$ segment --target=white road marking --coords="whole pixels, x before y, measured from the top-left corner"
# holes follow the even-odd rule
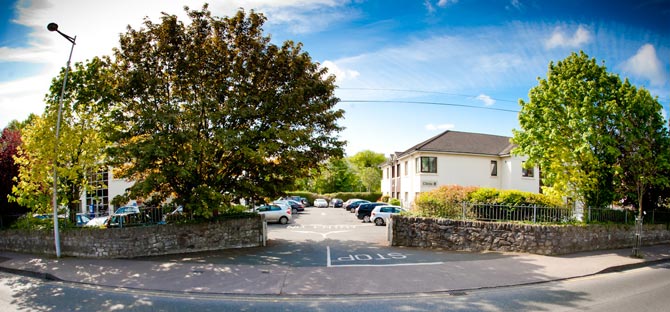
[[[327,268],[338,267],[387,267],[410,266],[434,265],[441,265],[445,262],[437,262],[415,263],[406,263],[384,264],[351,264],[333,265],[331,258],[331,251],[329,246],[327,246]]]
[[[348,231],[334,231],[323,233],[316,232],[310,231],[293,231],[298,233],[313,234],[318,234],[322,236],[325,239],[328,235],[337,233],[350,232]]]
[[[330,248],[331,247],[327,246],[327,267],[331,267],[331,263]]]
[[[432,262],[428,263],[410,263],[388,264],[358,264],[336,265],[331,265],[328,267],[384,267],[405,266],[411,266],[432,265],[440,265],[445,263],[443,262]]]

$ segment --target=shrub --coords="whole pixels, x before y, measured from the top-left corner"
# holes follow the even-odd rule
[[[391,205],[398,206],[402,205],[400,200],[396,198],[391,198],[393,199],[389,199],[391,200],[387,202]]]
[[[423,216],[434,216],[448,218],[459,218],[462,214],[462,203],[468,200],[469,194],[477,190],[477,187],[466,187],[455,185],[450,185],[448,186],[442,186],[434,190],[420,194],[415,200],[415,206],[417,213]]]
[[[498,197],[500,192],[498,189],[492,188],[480,188],[469,194],[468,200],[473,203],[495,203],[498,201]]]
[[[390,197],[389,195],[383,195],[380,200],[380,201],[385,202],[387,202],[388,204]]]

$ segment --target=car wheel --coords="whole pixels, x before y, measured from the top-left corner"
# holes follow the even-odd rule
[[[279,223],[282,224],[287,224],[288,222],[288,218],[284,216],[282,216],[281,218],[280,216]]]
[[[370,217],[371,216],[364,216],[363,220],[366,224],[367,223],[371,222]]]
[[[298,210],[296,208],[292,208],[292,214],[294,214],[294,215],[298,213]]]
[[[381,226],[385,225],[384,220],[382,218],[378,218],[374,220],[375,225],[380,226]]]

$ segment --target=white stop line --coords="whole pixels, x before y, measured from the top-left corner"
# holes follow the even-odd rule
[[[387,264],[373,263],[377,261],[396,260],[407,260],[409,255],[397,252],[383,253],[370,253],[372,254],[362,253],[350,254],[343,257],[339,257],[334,261],[341,262],[352,262],[349,264],[339,264],[333,265],[332,262],[330,247],[327,245],[327,267],[382,267],[405,266],[435,265],[445,264],[443,262],[435,262],[413,263],[395,263]]]

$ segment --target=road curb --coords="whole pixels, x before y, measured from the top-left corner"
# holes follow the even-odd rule
[[[0,272],[2,272],[28,277],[41,279],[49,281],[66,281],[59,278],[52,274],[48,273],[41,272],[21,269],[9,268],[0,265]]]
[[[607,268],[596,273],[593,275],[601,274],[605,274],[609,273],[620,272],[630,270],[651,266],[663,263],[667,263],[670,262],[670,258],[660,259],[656,260],[646,261],[638,263],[629,264],[614,266]]]

